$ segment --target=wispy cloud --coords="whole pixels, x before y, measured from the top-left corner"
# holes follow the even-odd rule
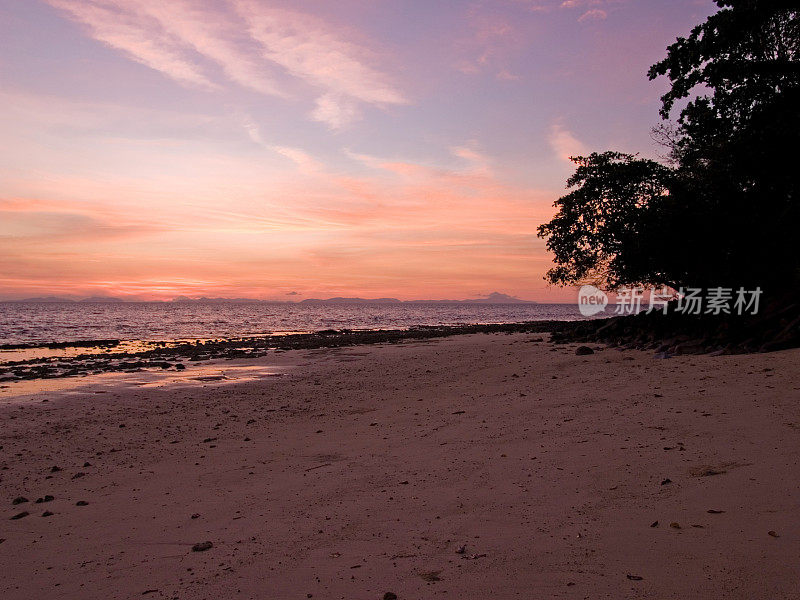
[[[317,17],[296,11],[274,8],[252,0],[224,0],[213,4],[188,0],[46,0],[53,6],[66,12],[72,19],[85,25],[92,37],[182,84],[222,90],[226,85],[235,84],[265,95],[289,98],[305,93],[295,82],[301,82],[314,98],[309,113],[310,119],[322,122],[332,129],[340,129],[357,118],[359,104],[383,107],[409,102],[386,74],[375,65],[375,58],[368,49],[345,39],[332,27]]]
[[[396,89],[385,75],[368,64],[366,49],[344,40],[323,21],[313,16],[294,11],[267,7],[263,3],[250,0],[236,0],[235,5],[239,13],[247,24],[250,35],[261,45],[264,58],[281,66],[291,75],[301,79],[323,91],[312,114],[313,119],[325,122],[332,128],[340,128],[356,115],[352,107],[353,101],[382,106],[407,103],[406,98]]]
[[[607,11],[600,9],[590,9],[581,15],[578,20],[581,22],[589,20],[603,20],[607,18]]]
[[[319,171],[321,167],[320,163],[308,153],[302,149],[291,147],[273,145],[271,149],[295,163],[301,170],[307,173],[313,173]]]
[[[564,127],[562,122],[559,120],[552,125],[549,136],[549,141],[551,146],[559,159],[568,162],[570,161],[570,157],[584,155],[588,152],[587,147],[568,130]]]
[[[603,20],[607,18],[608,14],[608,8],[616,4],[622,4],[628,0],[514,0],[517,2],[524,5],[531,11],[546,13],[559,9],[580,10],[580,16],[576,19],[580,22],[595,20]]]
[[[65,11],[74,19],[83,23],[87,26],[92,37],[112,47],[122,51],[132,59],[164,74],[180,83],[213,88],[217,87],[205,76],[202,68],[191,59],[178,41],[153,20],[135,12],[122,9],[112,2],[94,2],[82,0],[48,0],[51,5]]]

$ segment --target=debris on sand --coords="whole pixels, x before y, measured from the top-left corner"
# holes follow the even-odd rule
[[[210,541],[206,541],[200,543],[194,544],[191,549],[194,552],[201,552],[209,550],[213,547],[213,543]]]

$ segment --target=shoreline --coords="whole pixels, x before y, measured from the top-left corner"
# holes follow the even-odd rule
[[[551,320],[513,323],[469,324],[445,326],[418,326],[405,329],[322,330],[309,333],[292,333],[225,339],[158,341],[151,342],[143,341],[108,340],[68,342],[58,342],[37,345],[7,344],[5,350],[10,351],[31,352],[41,349],[63,350],[93,348],[96,352],[63,353],[59,355],[47,355],[0,362],[0,384],[17,381],[79,376],[109,372],[137,372],[147,369],[180,370],[186,367],[183,361],[196,362],[217,359],[259,358],[276,349],[280,351],[389,343],[395,343],[406,340],[428,339],[480,333],[552,332],[568,322]],[[4,358],[0,351],[0,361]]]
[[[422,339],[364,346],[288,350],[252,360],[253,367],[290,367],[280,375],[218,385],[214,381],[163,387],[98,386],[66,395],[39,394],[39,402],[0,406],[0,498],[3,502],[0,595],[11,600],[45,596],[93,600],[113,597],[184,598],[329,598],[379,600],[389,591],[402,600],[440,596],[468,600],[544,597],[577,600],[585,597],[788,599],[800,595],[800,540],[798,480],[800,476],[799,349],[762,355],[680,356],[661,361],[642,351],[598,347],[593,355],[576,356],[574,344],[552,346],[534,333],[494,333]],[[203,552],[191,548],[211,541]]]

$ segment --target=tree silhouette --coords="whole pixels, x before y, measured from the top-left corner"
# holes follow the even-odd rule
[[[611,288],[630,284],[686,286],[740,286],[800,289],[800,253],[797,248],[799,214],[797,162],[793,151],[800,137],[800,15],[797,2],[774,0],[717,0],[720,10],[668,48],[666,58],[649,69],[650,80],[665,75],[672,85],[662,99],[661,118],[668,119],[678,102],[685,102],[674,128],[665,137],[669,146],[669,166],[611,151],[574,159],[578,168],[567,184],[573,190],[555,203],[559,213],[537,231],[555,256],[556,266],[546,276],[552,283],[569,284],[598,279]]]

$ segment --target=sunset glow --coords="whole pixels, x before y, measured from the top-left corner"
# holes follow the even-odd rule
[[[52,294],[63,296],[113,295],[135,299],[170,299],[177,295],[243,297],[283,300],[324,296],[467,298],[498,291],[543,302],[572,299],[574,292],[547,287],[541,276],[552,264],[535,227],[549,219],[571,169],[568,156],[611,147],[652,157],[662,151],[648,136],[663,88],[646,80],[645,72],[674,38],[713,11],[709,1],[543,0],[449,2],[206,0],[0,0],[0,133],[0,300]]]

